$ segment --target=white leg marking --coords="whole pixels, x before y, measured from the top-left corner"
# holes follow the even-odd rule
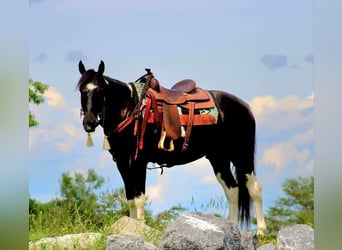
[[[258,234],[264,235],[263,234],[265,233],[266,229],[266,224],[264,218],[262,203],[262,186],[253,173],[251,175],[247,174],[246,177],[247,177],[247,181],[246,183],[248,191],[254,203],[255,209],[256,210],[257,224]]]
[[[140,220],[144,221],[144,211],[145,199],[145,195],[143,194],[142,193],[139,197],[134,199],[136,210],[137,215],[137,219]]]
[[[130,217],[136,219],[137,219],[137,211],[136,207],[135,202],[134,200],[128,200],[127,202],[128,204]]]
[[[142,194],[138,197],[127,201],[129,209],[130,217],[139,220],[144,220],[144,210],[145,200],[145,196],[146,195]]]
[[[228,201],[229,209],[229,213],[228,220],[232,221],[237,224],[238,222],[238,197],[239,191],[238,187],[234,188],[228,188],[224,181],[222,180],[221,175],[219,172],[216,176],[217,179],[219,183],[220,183],[224,190],[226,197]]]

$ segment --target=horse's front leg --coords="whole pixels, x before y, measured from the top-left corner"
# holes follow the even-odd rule
[[[142,193],[139,195],[141,196],[135,197],[132,199],[128,199],[128,205],[129,209],[130,217],[139,220],[144,220],[144,211],[145,199],[145,195],[146,194]]]
[[[118,164],[119,170],[123,179],[125,187],[126,195],[129,209],[129,213],[130,217],[139,220],[144,220],[144,207],[146,199],[145,196],[146,171],[146,167],[147,163],[144,163],[136,161],[131,164]]]

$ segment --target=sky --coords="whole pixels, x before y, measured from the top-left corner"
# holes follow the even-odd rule
[[[314,0],[254,1],[155,0],[137,1],[111,0],[29,0],[29,78],[51,86],[44,95],[46,102],[40,106],[30,105],[30,110],[35,114],[40,126],[29,129],[29,192],[31,197],[44,202],[60,196],[59,181],[63,172],[73,173],[80,172],[85,174],[90,167],[105,178],[107,186],[111,188],[123,187],[123,183],[110,154],[102,149],[103,136],[102,129],[98,128],[93,136],[95,147],[86,147],[87,134],[83,130],[79,113],[80,107],[80,97],[75,87],[80,77],[77,64],[81,59],[87,68],[97,68],[101,59],[105,62],[105,74],[125,82],[133,81],[145,73],[144,68],[150,68],[161,84],[167,87],[182,79],[191,78],[202,88],[222,90],[238,96],[249,104],[256,118],[257,128],[256,174],[263,187],[264,210],[273,205],[276,200],[283,196],[282,185],[286,179],[312,176],[314,171],[314,40]],[[195,162],[165,170],[162,176],[159,170],[147,170],[147,196],[151,203],[150,208],[154,214],[180,204],[192,210],[209,203],[210,199],[224,196],[223,190],[217,181],[207,160],[203,158]]]

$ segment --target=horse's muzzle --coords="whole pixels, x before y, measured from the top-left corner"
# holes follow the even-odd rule
[[[90,132],[94,132],[96,128],[99,124],[98,120],[95,118],[90,118],[92,117],[85,116],[83,120],[83,127],[85,131],[89,133]]]

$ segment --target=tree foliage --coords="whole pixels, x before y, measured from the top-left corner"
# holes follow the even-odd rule
[[[314,177],[312,176],[307,178],[301,177],[294,179],[287,179],[282,186],[283,190],[286,195],[286,197],[279,198],[276,202],[274,206],[270,207],[267,213],[266,217],[267,225],[267,229],[269,234],[276,234],[282,227],[295,224],[306,224],[314,228]]]
[[[49,86],[37,81],[33,81],[32,79],[29,79],[29,103],[34,103],[32,104],[38,105],[44,102],[44,98],[43,95],[45,91],[46,90],[47,90]],[[29,127],[32,127],[40,125],[39,124],[34,115],[30,110],[29,113]]]
[[[69,216],[74,220],[78,219],[79,215],[82,218],[86,218],[93,223],[102,223],[98,213],[100,209],[98,202],[98,198],[95,192],[97,189],[101,188],[104,182],[104,178],[97,175],[93,169],[89,169],[87,173],[87,177],[84,177],[82,173],[78,172],[75,173],[73,177],[70,173],[63,173],[60,181],[61,195],[63,201],[63,205],[68,207],[70,212]]]

